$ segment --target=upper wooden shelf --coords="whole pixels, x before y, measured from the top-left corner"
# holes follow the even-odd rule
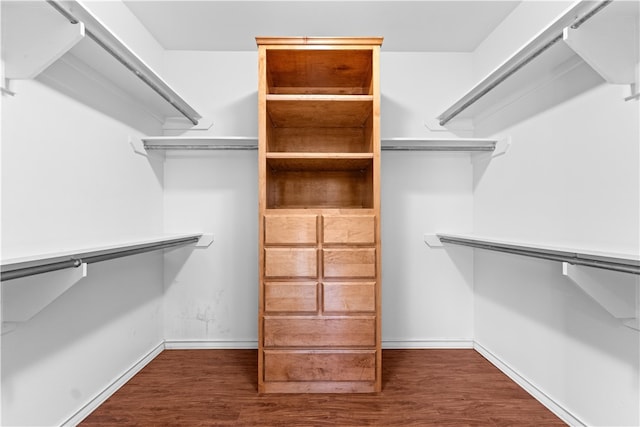
[[[357,127],[362,127],[372,114],[373,103],[371,95],[298,95],[294,96],[278,95],[268,95],[267,100],[267,111],[274,127]]]
[[[372,62],[372,49],[332,50],[269,49],[266,54],[267,82],[267,93],[280,94],[371,94]]]
[[[52,64],[65,67],[63,71],[56,74],[57,78],[74,75],[69,70],[89,76],[85,80],[98,84],[109,82],[163,123],[168,119],[182,116],[191,123],[187,127],[196,126],[203,117],[157,73],[97,17],[80,2],[73,0],[68,1],[53,0],[46,2],[2,2],[2,17],[3,37],[2,56],[5,63],[5,77],[9,79],[33,79]],[[80,85],[77,78],[67,77],[71,81],[63,83],[70,88]],[[84,91],[84,86],[76,91]]]
[[[266,157],[267,164],[272,170],[285,171],[305,170],[308,171],[332,171],[363,170],[371,167],[372,164],[373,154],[369,153],[356,154],[352,153],[268,153]]]
[[[625,69],[628,81],[619,83],[633,83],[633,71],[637,63],[637,45],[634,49],[634,36],[633,25],[637,26],[637,16],[638,2],[616,1],[602,1],[596,2],[585,0],[573,4],[536,35],[440,114],[436,120],[441,127],[453,120],[473,120],[489,115],[538,87],[558,75],[571,69],[583,61],[587,62],[607,80],[612,81],[600,70],[616,67]],[[595,47],[598,55],[590,55]],[[597,56],[596,60],[590,60],[590,56]],[[629,22],[622,23],[621,17]],[[624,60],[615,59],[620,57]]]

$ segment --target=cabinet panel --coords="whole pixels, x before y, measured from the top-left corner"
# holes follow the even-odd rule
[[[266,316],[264,320],[264,347],[296,347],[367,346],[371,347],[375,346],[375,316],[329,317],[314,318],[293,316],[289,317],[276,317]]]
[[[265,260],[265,264],[264,269],[265,273],[265,277],[304,277],[315,278],[317,275],[317,250],[314,248],[264,248]]]
[[[375,282],[327,282],[322,285],[323,292],[324,312],[375,312]]]
[[[317,282],[265,282],[264,287],[265,312],[317,312]]]
[[[375,381],[376,350],[369,350],[336,352],[332,351],[303,352],[298,351],[264,350],[265,381]]]
[[[316,234],[316,227],[317,219],[316,215],[265,215],[264,219],[265,223],[265,244],[315,244],[317,241]]]
[[[335,249],[323,249],[323,257],[324,277],[329,278],[347,278],[351,277],[358,278],[375,278],[376,272],[375,248],[360,248],[356,249],[348,248],[337,248]]]
[[[323,215],[323,242],[329,244],[375,244],[375,217],[371,215]]]

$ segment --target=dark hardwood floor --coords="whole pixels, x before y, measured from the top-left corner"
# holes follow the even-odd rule
[[[192,426],[224,425],[231,426],[508,426],[548,426],[565,424],[474,350],[383,350],[383,392],[378,394],[257,395],[257,350],[165,350],[87,418],[81,426],[103,426],[128,425],[151,426],[169,425]]]

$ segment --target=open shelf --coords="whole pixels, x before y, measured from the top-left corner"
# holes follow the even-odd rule
[[[567,71],[584,61],[606,77],[582,51],[577,50],[571,40],[580,34],[594,34],[588,39],[604,45],[601,51],[610,53],[598,62],[606,66],[615,61],[610,58],[615,56],[625,58],[626,63],[622,66],[627,69],[627,75],[632,75],[637,62],[637,53],[632,46],[638,34],[631,30],[618,31],[620,17],[628,18],[630,27],[637,26],[638,2],[604,1],[595,2],[584,0],[573,4],[552,22],[463,95],[436,118],[440,126],[445,126],[451,120],[475,119],[494,112],[557,75]],[[607,30],[588,28],[596,21],[606,21]],[[623,83],[634,83],[632,80]]]
[[[603,269],[635,274],[640,274],[640,254],[625,254],[573,248],[558,247],[539,244],[500,240],[473,235],[443,234],[438,233],[438,237],[442,243],[454,244],[530,257],[538,258]]]
[[[2,281],[67,268],[79,267],[82,263],[91,263],[163,249],[197,243],[203,234],[181,234],[179,235],[169,235],[160,237],[115,243],[85,248],[79,248],[54,252],[23,255],[1,260]]]
[[[162,137],[145,137],[141,139],[146,150],[257,150],[258,137],[226,136],[164,136]]]
[[[74,0],[65,1],[54,0],[46,2],[2,2],[3,58],[6,64],[6,78],[11,79],[35,78],[50,65],[65,66],[64,70],[76,70],[89,75],[89,82],[92,76],[101,76],[97,80],[108,81],[163,122],[170,118],[182,115],[193,125],[197,125],[202,116],[188,103],[155,71],[134,52],[96,16],[81,3]],[[80,84],[76,79],[69,79],[69,72],[57,72],[55,78],[72,80],[64,83],[73,88]],[[70,35],[61,38],[66,32]]]
[[[275,171],[293,171],[298,170],[321,171],[363,171],[372,166],[373,154],[329,153],[272,153],[267,155],[267,167]]]
[[[386,151],[456,151],[479,152],[491,152],[495,150],[497,139],[471,138],[424,138],[398,137],[396,138],[382,138],[381,150]]]
[[[270,49],[267,53],[267,93],[272,94],[371,94],[372,58],[371,50],[331,50],[317,51],[286,49]]]
[[[372,113],[372,97],[368,95],[299,95],[295,96],[287,95],[267,95],[267,112],[274,127],[320,127],[355,128],[363,126]]]

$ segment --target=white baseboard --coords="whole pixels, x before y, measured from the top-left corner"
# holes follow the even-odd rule
[[[72,416],[61,425],[63,426],[76,426],[81,422],[127,382],[163,351],[165,347],[163,341],[135,363],[101,392],[93,398]]]
[[[441,340],[382,340],[382,349],[470,349],[474,348],[474,342],[470,339],[445,339]]]
[[[586,426],[587,424],[582,421],[545,393],[514,369],[489,350],[477,342],[474,342],[473,348],[512,380],[553,413],[570,426]]]
[[[244,349],[258,349],[258,344],[257,340],[165,340],[165,349]]]

